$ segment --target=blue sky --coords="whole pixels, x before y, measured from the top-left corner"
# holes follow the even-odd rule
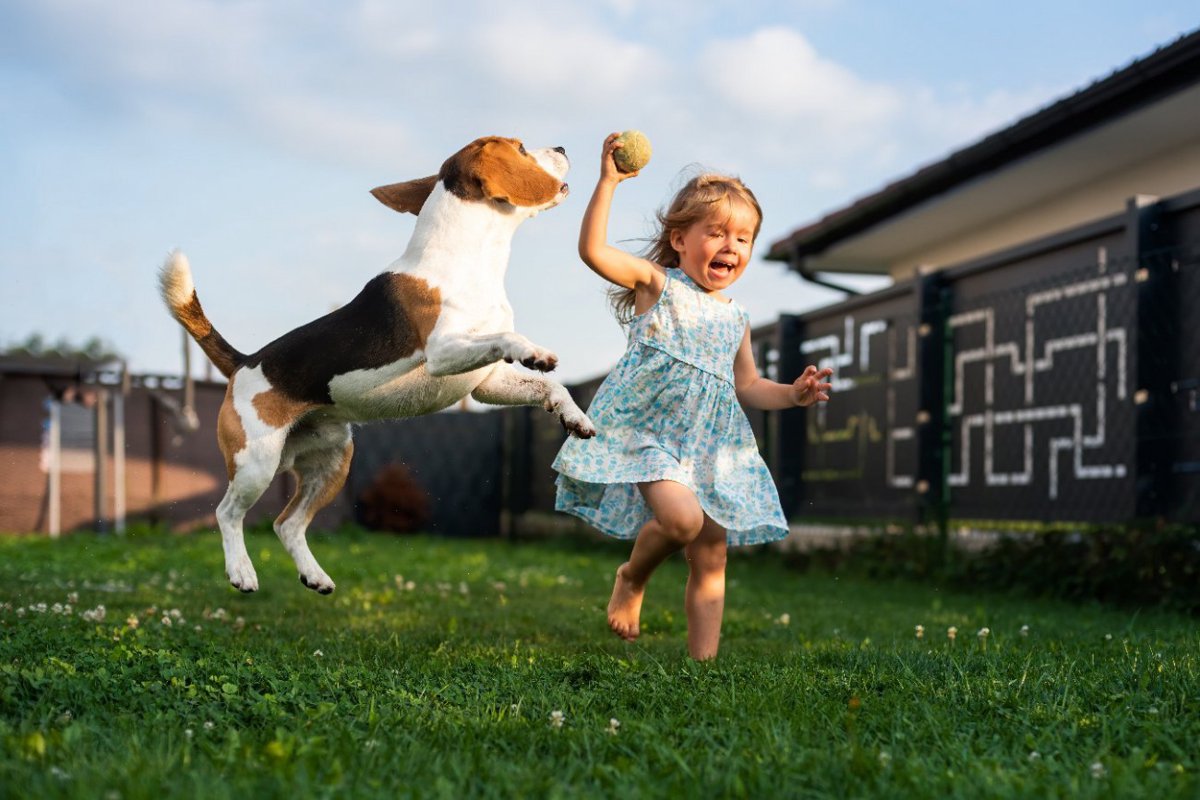
[[[154,275],[168,250],[180,246],[191,259],[201,299],[219,331],[246,353],[347,300],[403,251],[413,224],[373,200],[370,187],[434,173],[446,157],[480,134],[512,135],[533,146],[564,145],[572,160],[571,197],[517,233],[507,283],[520,332],[559,353],[559,379],[570,382],[603,373],[623,350],[623,337],[605,306],[604,285],[575,256],[577,227],[598,172],[599,147],[607,132],[639,127],[656,147],[651,166],[619,188],[610,233],[634,249],[690,164],[737,173],[755,190],[766,212],[757,254],[786,233],[1104,76],[1200,25],[1200,7],[1190,2],[1021,2],[804,0],[719,2],[614,0],[391,2],[6,0],[0,14],[0,346],[35,333],[80,342],[96,334],[127,356],[134,371],[173,373],[180,368],[180,334],[157,298]],[[838,300],[837,292],[811,287],[759,257],[731,292],[758,324]]]

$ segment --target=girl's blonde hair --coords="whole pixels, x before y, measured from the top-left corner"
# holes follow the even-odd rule
[[[731,215],[735,204],[740,204],[753,210],[757,217],[753,235],[756,240],[762,223],[762,210],[754,194],[738,177],[711,173],[702,173],[691,178],[679,189],[666,209],[656,212],[657,232],[641,255],[654,263],[667,267],[679,267],[679,257],[671,243],[672,231],[684,231],[694,224],[720,213]],[[634,315],[635,290],[613,286],[608,291],[612,311],[622,324],[630,323]]]

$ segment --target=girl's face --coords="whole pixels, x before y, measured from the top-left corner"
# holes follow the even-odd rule
[[[709,292],[718,292],[728,287],[740,277],[748,265],[751,255],[755,230],[759,220],[755,210],[742,203],[732,203],[728,208],[728,213],[722,210],[694,223],[686,229],[671,231],[670,239],[672,247],[679,255],[679,266],[692,281]]]

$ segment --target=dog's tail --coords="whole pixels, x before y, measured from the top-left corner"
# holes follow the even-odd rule
[[[234,348],[217,332],[205,314],[196,293],[188,259],[182,252],[175,250],[169,254],[159,273],[159,285],[162,296],[172,315],[196,341],[215,366],[228,378],[248,357]]]

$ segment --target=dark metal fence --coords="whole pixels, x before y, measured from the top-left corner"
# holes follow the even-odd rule
[[[944,518],[1048,521],[1121,522],[1148,516],[1200,522],[1200,407],[1200,327],[1188,313],[1200,300],[1200,192],[1162,202],[1133,201],[1122,215],[976,262],[922,276],[911,282],[806,315],[780,318],[780,378],[793,378],[809,362],[836,369],[835,397],[827,406],[780,414],[777,473],[790,517],[877,517],[922,521]]]
[[[355,431],[355,453],[347,483],[350,498],[360,498],[368,485],[390,464],[402,464],[428,497],[430,514],[427,529],[445,536],[497,536],[501,531],[501,512],[514,488],[509,465],[518,459],[518,451],[510,446],[505,435],[506,427],[522,422],[521,416],[507,410],[489,413],[468,413],[456,412],[364,425]]]

